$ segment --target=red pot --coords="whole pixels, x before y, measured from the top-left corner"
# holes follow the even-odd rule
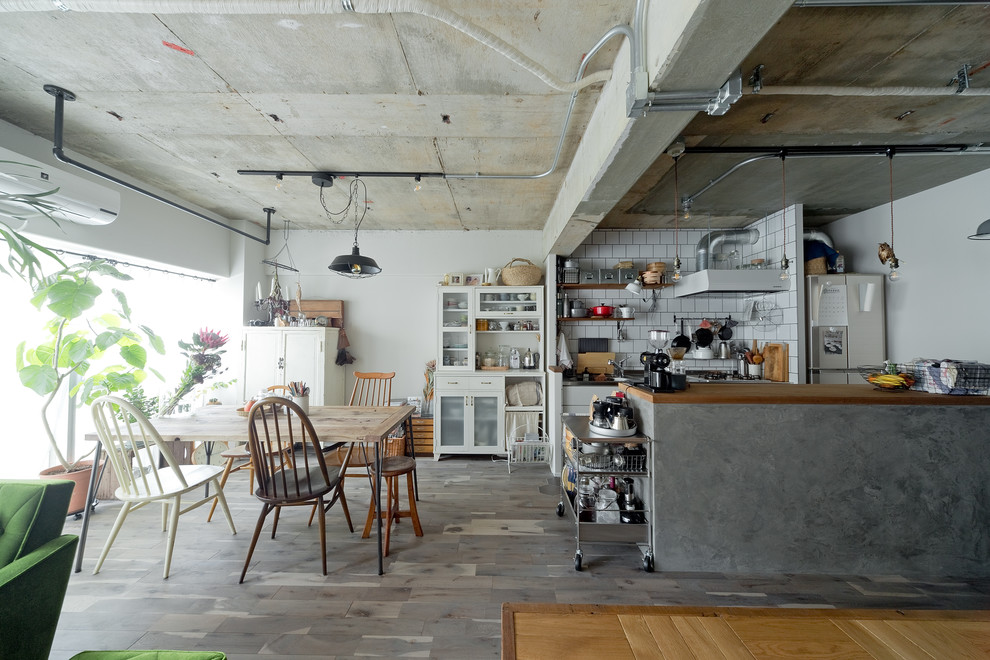
[[[591,307],[590,312],[592,316],[610,317],[615,309],[611,306],[600,305],[602,306],[597,306]]]

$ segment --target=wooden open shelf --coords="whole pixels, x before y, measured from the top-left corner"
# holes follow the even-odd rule
[[[604,284],[596,283],[592,284],[578,283],[569,283],[567,284],[558,284],[556,288],[563,289],[588,289],[611,290],[624,290],[628,283]],[[673,286],[673,283],[662,283],[658,284],[644,284],[642,289],[660,289]]]
[[[599,317],[557,317],[558,322],[569,322],[592,321],[616,321],[620,322],[625,321],[635,320],[635,317]]]

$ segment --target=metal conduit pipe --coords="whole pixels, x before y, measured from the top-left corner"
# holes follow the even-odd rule
[[[791,95],[814,96],[856,96],[860,97],[887,96],[990,96],[990,88],[975,88],[969,87],[961,90],[953,86],[933,87],[869,87],[857,86],[853,87],[839,86],[762,86],[757,93],[752,91],[745,93],[755,95]]]
[[[683,153],[758,153],[758,155],[745,159],[737,163],[697,191],[681,198],[682,208],[689,209],[697,198],[745,166],[763,160],[779,158],[783,155],[788,159],[803,158],[882,156],[888,157],[888,150],[899,156],[950,155],[990,155],[990,149],[976,145],[951,144],[953,145],[919,145],[832,147],[689,147]]]
[[[700,239],[696,248],[696,270],[701,271],[709,268],[709,258],[715,249],[724,244],[754,244],[759,240],[760,234],[758,229],[729,229],[713,231]]]
[[[568,92],[579,90],[589,85],[606,81],[611,77],[611,70],[600,71],[573,82],[564,82],[544,67],[495,35],[452,12],[426,0],[152,0],[1,0],[0,12],[49,12],[56,9],[66,12],[159,14],[309,14],[361,13],[369,14],[410,13],[426,16],[442,22],[485,45],[536,76],[547,85],[559,91]],[[637,60],[643,49],[633,47],[633,61]]]
[[[876,7],[899,6],[925,6],[986,5],[986,0],[878,0],[796,0],[793,6],[800,7]]]

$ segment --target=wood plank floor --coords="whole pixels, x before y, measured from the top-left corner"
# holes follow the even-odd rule
[[[120,504],[101,502],[93,516],[83,572],[71,576],[51,658],[65,660],[81,650],[138,649],[223,650],[231,660],[266,657],[300,660],[369,657],[420,657],[481,660],[499,658],[502,602],[593,603],[607,605],[792,608],[990,609],[990,580],[954,576],[844,575],[768,575],[664,572],[660,556],[655,574],[642,571],[640,551],[629,545],[583,545],[585,570],[574,569],[574,524],[555,515],[560,487],[544,466],[518,466],[508,475],[505,463],[485,457],[419,461],[420,515],[425,534],[416,538],[405,520],[393,534],[385,575],[378,577],[374,541],[348,532],[340,510],[332,510],[327,519],[328,577],[320,575],[317,529],[306,525],[308,510],[284,511],[275,541],[264,530],[244,584],[237,582],[261,504],[248,493],[246,471],[233,474],[225,490],[238,531],[232,537],[221,514],[205,524],[206,510],[182,516],[169,579],[161,579],[165,536],[160,529],[160,509],[151,506],[130,514],[99,576],[91,573]],[[360,531],[369,498],[367,485],[358,481],[347,485],[351,513]],[[69,519],[65,533],[79,533],[80,522]]]
[[[787,610],[763,608],[705,608],[565,605],[541,603],[505,603],[502,612],[502,660],[539,660],[561,656],[572,660],[608,658],[612,660],[640,659],[693,660],[726,659],[749,660],[799,658],[937,660],[990,658],[990,611],[832,610]]]

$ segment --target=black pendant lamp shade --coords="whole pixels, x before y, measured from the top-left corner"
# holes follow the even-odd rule
[[[373,276],[381,272],[381,268],[373,258],[362,256],[359,251],[359,247],[356,242],[353,247],[350,255],[340,255],[335,258],[328,268],[333,271],[341,275],[352,278],[365,278]]]

